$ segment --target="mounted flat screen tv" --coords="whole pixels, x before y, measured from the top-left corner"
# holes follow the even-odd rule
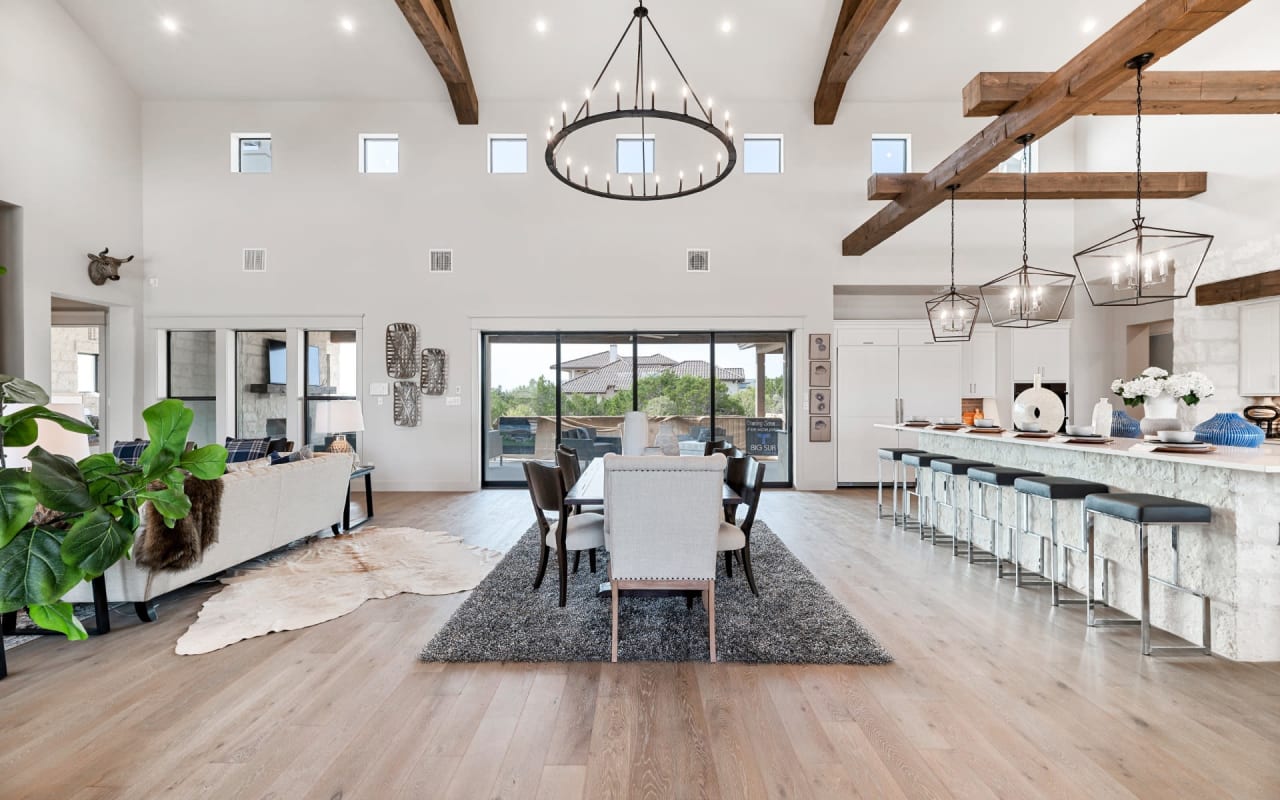
[[[268,383],[282,385],[287,384],[287,345],[284,341],[269,339],[266,341],[268,352]]]

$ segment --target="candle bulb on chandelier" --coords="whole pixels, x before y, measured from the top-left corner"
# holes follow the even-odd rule
[[[615,81],[615,86],[616,110],[620,111],[621,107],[620,100],[620,81]]]
[[[721,166],[722,156],[719,152],[716,155],[716,176],[720,178],[721,172]]]
[[[606,193],[611,193],[611,174],[606,173]]]
[[[634,184],[632,176],[628,176],[628,186],[630,195],[634,197]]]
[[[698,181],[700,188],[703,184],[703,171],[704,173],[703,165],[700,164],[698,168]]]
[[[732,127],[729,122],[730,118],[730,113],[727,109],[724,114],[724,120],[727,131],[731,134]]]
[[[688,88],[685,84],[682,88],[683,114],[688,115]]]
[[[660,184],[660,176],[655,175],[654,184],[655,182],[655,198],[659,194]]]
[[[566,158],[566,178],[571,180],[571,172],[572,158]]]
[[[652,109],[656,108],[656,81],[651,81],[650,87],[651,91],[651,104],[650,108]]]
[[[584,165],[583,170],[583,179],[584,187],[589,188],[589,166]]]
[[[567,126],[567,102],[562,101],[562,127]]]
[[[713,98],[709,98],[706,107],[706,111],[708,122],[713,124],[714,120],[714,112],[713,110],[714,102]]]
[[[590,108],[591,88],[587,87],[584,91],[585,102],[584,105],[585,111],[585,115],[589,117],[590,115]]]
[[[678,180],[679,178],[678,187],[678,191],[683,191],[683,186],[684,174],[682,170],[678,174]]]

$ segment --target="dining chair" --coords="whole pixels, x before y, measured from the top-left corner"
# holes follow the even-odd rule
[[[581,479],[581,467],[577,451],[562,445],[556,449],[556,461],[561,473],[566,494]],[[569,513],[575,515],[586,513],[604,514],[604,507],[600,505],[580,506],[569,509]],[[574,553],[573,572],[578,573],[581,551]]]
[[[567,555],[569,551],[575,552],[575,563],[581,551],[589,551],[589,565],[592,572],[596,571],[596,549],[604,545],[604,516],[592,513],[570,515],[564,503],[566,491],[560,468],[526,460],[523,465],[540,532],[541,544],[541,557],[533,589],[539,589],[543,580],[551,550],[556,551],[559,576],[559,605],[564,608],[567,597]],[[558,512],[553,525],[546,516],[550,511]]]
[[[726,448],[726,441],[722,439],[714,439],[705,442],[704,449],[704,456],[709,456],[719,452],[723,452]]]
[[[605,520],[605,538],[610,556],[609,568],[612,602],[612,661],[617,662],[618,640],[619,591],[629,590],[699,590],[708,613],[710,661],[716,661],[715,626],[715,589],[717,532],[721,517],[723,476],[726,462],[723,456],[697,457],[663,456],[624,457],[610,454],[604,457],[604,495],[609,512]]]
[[[724,482],[742,498],[746,513],[740,525],[736,521],[736,509],[728,505],[725,510],[725,521],[720,524],[717,539],[717,551],[725,553],[726,576],[732,579],[732,562],[735,551],[739,554],[749,587],[754,595],[759,596],[750,557],[750,535],[762,493],[763,481],[766,465],[749,456],[728,459]]]

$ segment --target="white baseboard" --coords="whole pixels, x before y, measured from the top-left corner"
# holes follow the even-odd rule
[[[480,487],[478,481],[441,481],[399,480],[379,481],[374,473],[373,488],[375,493],[384,492],[467,492],[478,491]],[[359,498],[363,490],[363,486],[353,481],[352,487],[353,497]]]

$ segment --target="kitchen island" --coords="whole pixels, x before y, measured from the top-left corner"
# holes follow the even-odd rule
[[[1151,493],[1209,505],[1214,515],[1211,525],[1184,527],[1180,533],[1180,583],[1212,597],[1213,650],[1216,654],[1242,661],[1280,661],[1280,453],[1270,448],[1220,448],[1209,454],[1150,453],[1142,440],[1118,438],[1108,444],[1076,444],[1053,440],[1014,438],[1012,433],[995,434],[882,425],[900,431],[900,445],[1059,476],[1091,480],[1107,484],[1113,491]],[[1096,552],[1110,561],[1110,605],[1135,617],[1139,610],[1138,536],[1134,527],[1099,516],[1095,530]],[[1192,641],[1199,641],[1199,605],[1194,599],[1154,585],[1151,596],[1152,625]],[[1151,575],[1170,578],[1171,553],[1168,528],[1153,528],[1150,539]],[[1079,504],[1060,503],[1059,530],[1062,540],[1080,547],[1083,537]],[[1087,586],[1085,555],[1067,549],[1068,585],[1082,594]],[[1048,532],[1048,502],[1034,502],[1032,528]],[[979,548],[992,550],[990,531],[979,521],[973,535]],[[1036,567],[1034,539],[1027,538],[1022,550],[1024,566]],[[1013,494],[1010,488],[1004,502],[1007,517],[1012,520]],[[942,529],[949,527],[950,515],[943,515]],[[994,513],[993,496],[986,507]]]

